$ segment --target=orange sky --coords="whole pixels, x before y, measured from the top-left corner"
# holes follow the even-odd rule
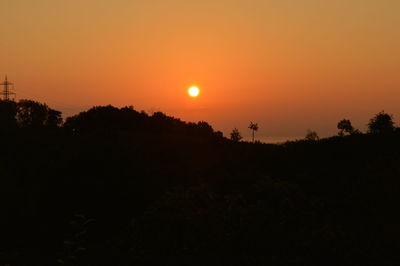
[[[112,104],[118,106],[133,105],[137,110],[160,111],[190,121],[205,120],[226,134],[235,126],[247,137],[251,136],[247,126],[251,120],[260,124],[259,138],[304,136],[307,129],[314,129],[323,136],[335,134],[338,120],[349,117],[357,127],[364,130],[369,118],[383,109],[393,114],[400,120],[400,0],[208,0],[195,1],[187,0],[112,0],[8,0],[0,3],[0,75],[7,74],[15,84],[18,98],[28,98],[45,102],[69,116],[94,105]],[[201,96],[195,99],[189,98],[185,90],[194,83],[202,89]]]

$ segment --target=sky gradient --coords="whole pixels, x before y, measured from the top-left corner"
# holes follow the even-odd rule
[[[287,138],[304,136],[307,129],[315,129],[322,137],[336,134],[336,124],[340,119],[349,118],[358,129],[365,130],[368,119],[381,110],[392,113],[400,122],[400,1],[396,0],[204,0],[200,1],[180,0],[112,0],[0,0],[0,76],[8,74],[10,80],[15,83],[17,97],[38,100],[71,115],[95,105],[111,104],[117,106],[133,105],[137,109],[149,112],[160,111],[187,121],[207,121],[217,130],[221,130],[227,135],[235,126],[248,138],[251,132],[246,128],[251,120],[260,124],[259,138]],[[188,97],[186,91],[190,85],[199,85],[202,94],[196,99]]]

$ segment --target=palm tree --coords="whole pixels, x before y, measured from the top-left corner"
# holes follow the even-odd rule
[[[250,122],[249,129],[252,130],[252,140],[254,144],[255,141],[255,132],[258,131],[259,127],[257,123]]]

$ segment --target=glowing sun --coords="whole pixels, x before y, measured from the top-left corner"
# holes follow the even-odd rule
[[[193,86],[188,89],[188,94],[192,97],[198,97],[200,93],[200,89],[196,86]]]

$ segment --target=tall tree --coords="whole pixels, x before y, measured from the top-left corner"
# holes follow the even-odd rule
[[[48,107],[44,104],[39,103],[31,100],[20,100],[17,104],[17,113],[16,118],[19,126],[25,128],[36,128],[44,126],[47,116]]]
[[[241,134],[237,128],[234,128],[230,134],[230,138],[231,140],[236,142],[240,142],[243,138]]]
[[[57,127],[62,123],[61,112],[49,108],[46,104],[42,104],[38,102],[30,100],[20,100],[16,106],[16,120],[18,125],[23,128],[37,128],[46,126],[47,127]]]
[[[368,125],[369,133],[376,134],[384,134],[393,132],[395,128],[394,125],[393,116],[384,112],[385,111],[381,111],[372,118],[371,117],[370,121]]]
[[[344,119],[337,124],[337,129],[338,127],[339,131],[338,135],[340,136],[344,136],[346,134],[352,134],[354,131],[354,127],[352,125],[350,120]]]
[[[259,127],[257,123],[250,122],[249,129],[252,130],[252,141],[255,142],[255,132],[258,131]]]
[[[61,125],[63,121],[62,117],[61,116],[62,113],[59,111],[49,108],[48,107],[47,118],[45,122],[45,125],[48,127],[57,127]]]
[[[319,140],[319,137],[316,131],[312,130],[307,130],[307,132],[305,138],[306,140],[311,141],[315,141]]]

